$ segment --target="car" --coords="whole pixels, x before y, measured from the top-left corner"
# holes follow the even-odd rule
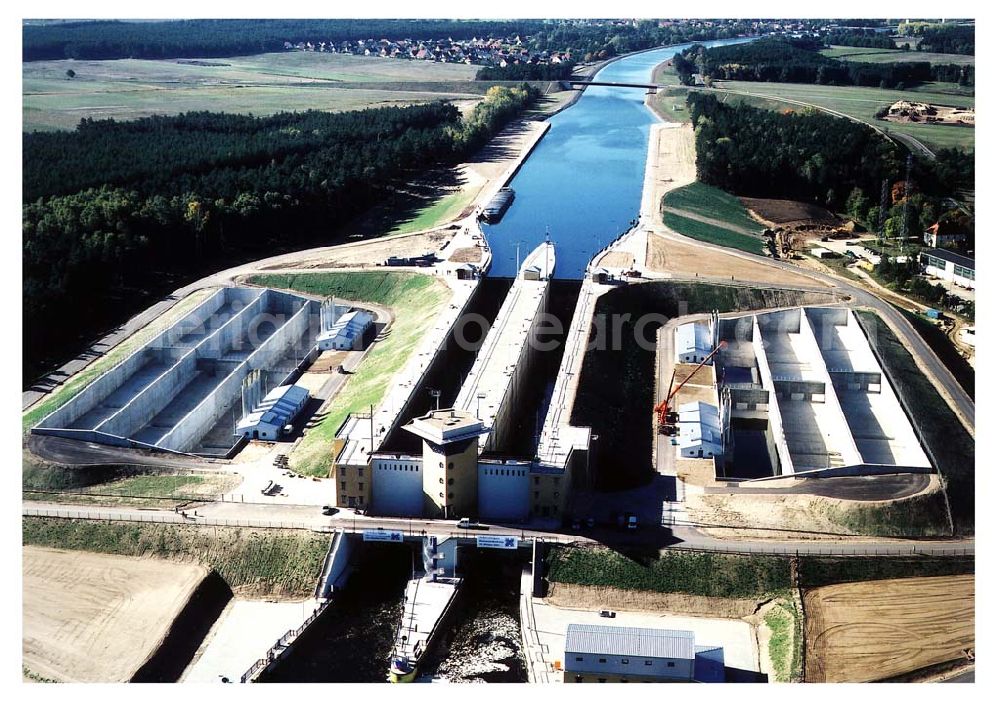
[[[593,528],[595,525],[595,521],[594,517],[588,517],[586,520],[586,526],[589,528]]]
[[[490,527],[480,524],[478,521],[467,518],[463,518],[458,521],[457,526],[459,528],[474,530],[488,530]]]
[[[322,514],[325,516],[331,516],[336,514],[340,510],[335,507],[327,505],[322,506]]]
[[[600,616],[604,618],[616,618],[616,612],[609,610],[600,610]]]
[[[577,531],[581,530],[581,523],[580,519],[574,519],[571,526],[572,530]]]

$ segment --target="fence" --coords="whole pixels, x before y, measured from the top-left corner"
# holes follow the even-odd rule
[[[264,657],[260,658],[241,676],[240,683],[252,682],[268,665],[281,658],[288,649],[293,645],[295,641],[326,609],[333,600],[328,600],[321,603],[303,622],[298,628],[289,630],[279,638]]]
[[[597,542],[597,538],[548,532],[544,533],[521,529],[498,528],[480,532],[465,530],[426,528],[426,524],[400,521],[387,527],[384,520],[339,519],[329,525],[312,522],[216,518],[203,516],[159,511],[142,512],[89,509],[76,510],[23,507],[22,516],[90,520],[253,528],[294,529],[330,533],[338,530],[354,534],[369,530],[397,530],[410,537],[433,535],[439,538],[471,538],[478,534],[513,535],[523,540],[568,544]],[[682,541],[668,547],[672,549],[697,552],[754,555],[851,557],[856,556],[882,557],[925,556],[950,557],[975,556],[975,544],[950,544],[946,541],[861,543],[848,545],[841,541],[828,544],[798,542],[787,545],[763,541],[729,543],[720,539],[713,542],[687,543]],[[636,534],[622,534],[631,544],[636,542]]]

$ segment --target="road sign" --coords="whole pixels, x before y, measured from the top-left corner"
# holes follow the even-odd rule
[[[403,543],[403,531],[393,531],[366,529],[363,532],[363,541],[376,542],[388,542]]]
[[[476,535],[477,548],[510,549],[518,549],[519,538],[515,536],[487,535]]]

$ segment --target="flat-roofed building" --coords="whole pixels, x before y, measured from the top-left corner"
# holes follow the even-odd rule
[[[715,646],[697,646],[693,631],[579,624],[567,625],[563,682],[569,683],[674,682],[724,681],[724,660],[722,648]]]
[[[320,351],[329,350],[360,350],[365,348],[368,332],[372,328],[374,317],[370,312],[355,310],[344,314],[337,319],[329,330],[321,332],[317,338],[317,344]]]
[[[304,407],[310,396],[308,390],[296,385],[287,385],[276,388],[268,393],[257,408],[238,421],[236,433],[254,440],[277,441],[286,427],[291,424]]]
[[[919,258],[924,265],[927,274],[969,289],[975,289],[975,259],[942,249],[935,249],[931,251],[922,251]]]

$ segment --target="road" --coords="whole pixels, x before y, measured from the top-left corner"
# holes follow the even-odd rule
[[[509,535],[560,543],[623,545],[751,554],[863,556],[890,556],[919,555],[962,556],[974,554],[975,539],[925,541],[895,540],[842,539],[825,541],[809,540],[789,540],[773,541],[749,539],[734,541],[707,536],[693,526],[679,525],[669,528],[646,528],[634,533],[599,528],[582,532],[561,533],[509,525],[490,525],[488,530],[473,531],[458,529],[453,521],[355,516],[346,510],[331,517],[323,517],[316,507],[263,506],[259,504],[226,503],[225,517],[213,517],[211,505],[190,510],[188,517],[169,511],[129,507],[66,505],[34,502],[22,504],[22,516],[116,521],[269,528],[290,528],[329,531],[339,529],[349,532],[359,532],[365,529],[401,530],[408,535],[434,535],[442,537],[468,537],[478,534]]]

